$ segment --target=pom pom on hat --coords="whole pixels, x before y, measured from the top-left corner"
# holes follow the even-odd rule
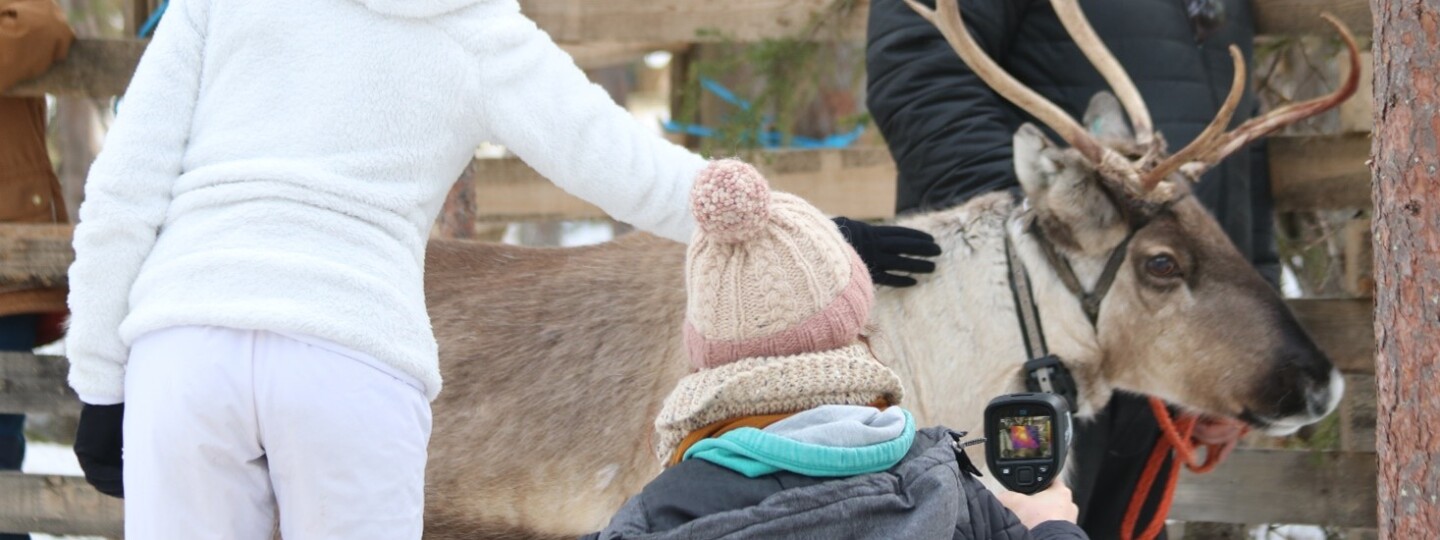
[[[764,178],[752,165],[736,160],[718,160],[710,163],[699,175],[692,189],[691,197],[692,211],[701,230],[715,241],[726,243],[737,243],[748,239],[763,229],[770,214],[770,192],[768,184]]]

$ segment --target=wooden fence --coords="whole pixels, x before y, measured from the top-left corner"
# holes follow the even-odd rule
[[[1376,524],[1374,430],[1373,355],[1372,305],[1369,299],[1307,299],[1289,301],[1302,323],[1353,382],[1342,411],[1342,432],[1362,434],[1338,451],[1238,449],[1216,473],[1200,476],[1185,474],[1176,494],[1172,520],[1228,523],[1310,523],[1369,529]],[[695,0],[522,0],[522,8],[586,67],[626,62],[652,50],[676,50],[717,36],[743,41],[790,36],[809,23],[814,14],[836,6],[836,0],[740,0],[718,3]],[[829,213],[865,218],[892,217],[895,197],[895,166],[885,148],[860,148],[842,150],[766,152],[755,159],[777,189],[798,193]],[[1369,140],[1367,133],[1335,136],[1271,139],[1272,184],[1278,210],[1370,208]],[[121,502],[99,494],[78,478],[0,473],[0,529],[121,537]],[[473,160],[452,192],[448,208],[459,206],[465,220],[502,222],[603,217],[598,209],[559,190],[516,158]],[[115,96],[123,91],[146,44],[138,40],[85,40],[73,46],[69,59],[42,76],[15,87],[8,95]],[[75,414],[80,404],[63,379],[67,368],[64,358],[0,352],[0,412]],[[0,289],[22,283],[62,283],[72,257],[69,226],[0,225]],[[1340,16],[1358,35],[1371,32],[1367,0],[1255,0],[1260,32],[1274,36],[1331,32],[1315,15],[1326,9]],[[857,7],[837,19],[826,39],[863,38],[866,1],[857,0]]]

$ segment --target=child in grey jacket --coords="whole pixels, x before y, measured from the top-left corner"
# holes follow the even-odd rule
[[[688,250],[686,347],[694,369],[667,398],[656,422],[655,453],[668,467],[638,495],[628,501],[605,529],[586,538],[601,540],[632,538],[718,539],[729,538],[1084,539],[1068,489],[1060,483],[1033,498],[1008,492],[998,498],[984,487],[959,441],[965,435],[940,427],[917,429],[910,413],[899,406],[904,393],[898,376],[876,359],[862,337],[873,296],[869,279],[856,254],[817,210],[793,195],[772,192],[754,169],[738,161],[709,164],[693,187],[691,205],[699,227]]]

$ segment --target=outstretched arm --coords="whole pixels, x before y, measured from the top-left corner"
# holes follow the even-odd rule
[[[463,46],[479,59],[481,114],[490,136],[566,191],[596,205],[611,216],[642,229],[685,243],[695,227],[688,206],[689,190],[698,171],[706,165],[706,160],[646,129],[597,85],[592,84],[569,56],[518,9],[486,17],[484,26],[459,37]]]

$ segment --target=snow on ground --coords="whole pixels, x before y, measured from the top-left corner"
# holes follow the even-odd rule
[[[1251,540],[1327,540],[1328,537],[1323,527],[1311,525],[1277,525],[1273,530],[1268,526],[1261,525],[1251,530]]]
[[[27,445],[26,456],[22,466],[22,471],[26,473],[56,475],[82,476],[83,473],[73,452],[71,447],[50,443],[31,442]]]

